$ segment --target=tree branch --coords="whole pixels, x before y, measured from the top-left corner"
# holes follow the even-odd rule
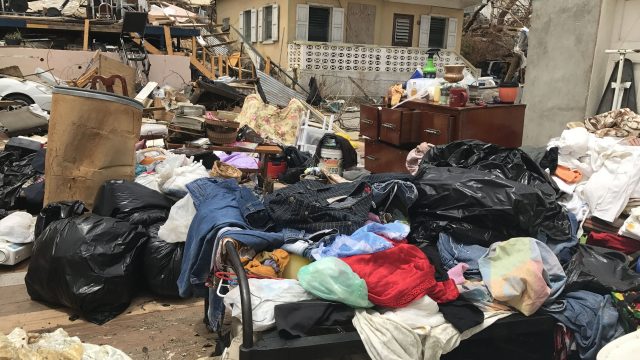
[[[489,4],[487,3],[483,3],[476,9],[463,29],[463,34],[466,34],[470,29],[472,27],[481,11]]]

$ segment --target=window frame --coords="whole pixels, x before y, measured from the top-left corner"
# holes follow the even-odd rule
[[[391,46],[412,47],[413,45],[413,37],[415,17],[411,14],[404,14],[395,13],[393,14],[392,33]],[[409,19],[408,43],[405,43],[396,41],[396,32],[397,30],[396,25],[398,19]]]
[[[429,32],[429,36],[427,40],[428,48],[435,48],[446,49],[447,47],[448,34],[449,18],[444,16],[432,15],[430,15],[431,18]],[[431,46],[431,40],[434,33],[433,32],[431,27],[434,23],[434,19],[439,19],[444,20],[444,29],[443,27],[442,37],[441,41],[442,45],[441,47],[437,46]]]
[[[313,4],[309,4],[309,15],[307,27],[307,37],[308,41],[315,42],[331,42],[332,18],[333,6],[326,6]],[[328,10],[328,18],[326,32],[326,40],[310,40],[311,28],[311,16],[310,16],[312,8],[319,9],[324,9]]]
[[[266,5],[262,7],[263,14],[262,35],[262,41],[265,42],[273,42],[273,36],[272,32],[273,28],[273,5]],[[266,14],[267,12],[267,8],[269,8],[271,13],[271,18],[269,22],[268,24],[267,22],[267,18]],[[267,32],[268,30],[270,36],[268,38],[267,36]]]
[[[250,43],[252,42],[251,25],[251,9],[248,9],[243,11],[243,37]]]

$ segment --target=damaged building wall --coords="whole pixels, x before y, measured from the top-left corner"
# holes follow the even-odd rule
[[[223,23],[224,19],[228,19],[230,25],[239,31],[244,30],[244,24],[240,24],[240,12],[255,10],[257,22],[257,10],[266,6],[278,5],[278,14],[277,19],[274,15],[273,20],[278,21],[278,35],[276,40],[268,40],[258,41],[256,33],[256,40],[251,43],[264,57],[269,57],[277,63],[286,65],[287,61],[287,50],[286,45],[288,41],[288,26],[287,21],[289,14],[288,0],[255,0],[247,1],[227,0],[221,1],[216,1],[217,23]],[[231,30],[230,39],[241,41],[235,32]],[[295,17],[295,7],[293,11]],[[256,26],[256,32],[258,31]]]
[[[581,121],[585,115],[591,80],[602,0],[540,0],[533,2],[533,13],[531,24],[527,65],[527,80],[523,100],[527,105],[523,141],[523,145],[545,145],[550,138],[558,135],[569,121]]]
[[[46,49],[13,48],[0,48],[0,68],[17,64],[24,75],[36,73],[36,68],[51,69],[54,76],[64,80],[69,80],[77,78],[85,72],[96,52],[88,51],[54,50]],[[162,85],[166,84],[176,88],[180,88],[191,79],[189,58],[185,56],[171,55],[149,55],[149,60],[151,64],[149,80],[157,82]],[[119,59],[118,53],[104,53],[105,55],[115,59]]]

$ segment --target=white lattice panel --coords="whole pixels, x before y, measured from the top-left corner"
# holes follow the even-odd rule
[[[426,50],[417,48],[386,47],[339,44],[334,45],[330,44],[293,43],[288,45],[288,52],[289,66],[307,70],[320,71],[326,70],[331,71],[394,72],[402,72],[411,73],[417,68],[422,68],[427,58]],[[463,60],[454,52],[447,50],[442,50],[433,58],[439,77],[444,75],[444,65],[457,64],[464,64]]]

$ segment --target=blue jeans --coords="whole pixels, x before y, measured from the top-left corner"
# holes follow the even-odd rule
[[[574,332],[581,360],[595,360],[598,351],[606,344],[625,333],[618,321],[618,313],[612,302],[610,295],[602,295],[582,290],[567,293],[553,305],[545,306],[543,309]]]
[[[180,296],[185,297],[196,296],[205,296],[206,290],[204,283],[210,271],[212,254],[217,233],[222,227],[231,227],[248,228],[238,204],[237,197],[240,188],[235,180],[222,180],[214,178],[204,178],[193,181],[187,185],[197,211],[193,219],[188,232],[183,255],[180,275],[178,279],[178,287]]]
[[[480,274],[478,260],[487,253],[488,249],[479,245],[466,245],[456,241],[450,236],[444,233],[440,233],[437,245],[438,251],[440,255],[443,266],[447,271],[460,263],[466,263],[469,267],[465,272],[465,276],[476,278],[481,278]]]
[[[287,241],[293,241],[297,238],[304,238],[304,231],[285,229],[280,233],[269,233],[252,230],[246,219],[250,219],[264,209],[250,190],[239,186],[235,180],[225,180],[213,178],[202,178],[189,183],[187,187],[193,199],[197,212],[190,226],[185,245],[180,274],[178,281],[179,294],[183,297],[197,296],[204,297],[208,296],[210,300],[208,315],[211,327],[216,330],[224,312],[224,306],[222,298],[218,297],[215,289],[207,289],[204,284],[211,271],[212,257],[220,237],[218,232],[225,227],[234,227],[247,230],[231,230],[224,232],[223,236],[230,237],[251,247],[258,252],[263,250],[279,248]]]

